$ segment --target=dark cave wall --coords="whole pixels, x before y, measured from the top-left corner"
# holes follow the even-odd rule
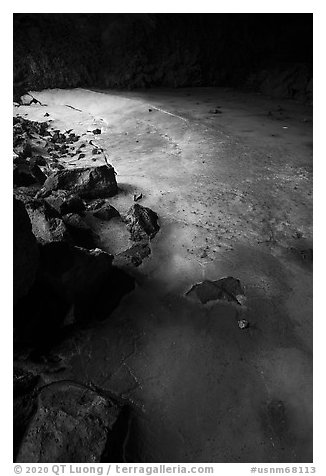
[[[312,92],[312,14],[14,14],[14,82],[28,89],[59,88],[86,86],[118,88],[213,86],[249,87],[270,94],[306,99]]]

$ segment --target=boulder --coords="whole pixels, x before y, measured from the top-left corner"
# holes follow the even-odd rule
[[[42,244],[52,242],[65,241],[69,241],[70,237],[67,228],[62,219],[55,215],[43,200],[37,199],[29,201],[25,206],[32,224],[32,230],[38,242]]]
[[[33,284],[36,274],[39,262],[39,255],[35,237],[32,232],[32,225],[23,203],[15,198],[14,197],[13,204],[13,286],[14,302],[26,295]]]
[[[37,399],[37,410],[30,422],[23,438],[17,455],[16,463],[99,463],[104,459],[108,458],[114,425],[116,424],[122,408],[111,400],[100,395],[94,390],[72,382],[57,382],[42,388]]]
[[[152,238],[156,235],[160,228],[158,224],[158,217],[156,213],[149,208],[143,206],[139,204],[134,204],[129,210],[127,215],[125,219],[127,227],[131,234],[131,239],[134,241],[141,241],[145,239]]]
[[[113,166],[103,165],[96,167],[83,167],[72,169],[67,169],[58,171],[50,175],[45,182],[42,191],[45,195],[50,191],[57,190],[66,190],[78,195],[83,198],[90,198],[107,197],[115,195],[117,193],[118,189],[115,177],[115,172]]]

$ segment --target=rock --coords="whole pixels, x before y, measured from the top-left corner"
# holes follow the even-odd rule
[[[46,179],[46,177],[41,170],[36,164],[32,168],[27,161],[24,163],[15,163],[13,170],[13,182],[14,186],[28,186],[36,183],[43,184]]]
[[[114,217],[118,217],[119,216],[119,212],[112,206],[108,203],[105,203],[105,204],[95,210],[93,214],[96,218],[98,218],[102,220],[109,220]]]
[[[66,299],[74,305],[74,322],[88,322],[95,319],[102,319],[107,318],[120,301],[123,296],[134,288],[134,280],[124,272],[112,266],[113,256],[99,249],[88,250],[80,247],[73,247],[63,243],[43,246],[41,250],[41,262],[43,273],[51,279],[56,279],[56,288],[62,288]]]
[[[125,251],[116,256],[114,260],[114,264],[118,266],[127,266],[131,265],[136,267],[142,264],[143,259],[149,256],[151,252],[150,246],[147,241],[143,243],[138,243],[133,246]]]
[[[221,300],[229,302],[233,302],[240,305],[245,301],[244,291],[239,280],[232,277],[227,277],[214,281],[206,280],[201,283],[195,285],[185,294],[188,296],[199,300],[202,304],[206,304],[207,302],[217,300]]]
[[[85,210],[85,205],[82,199],[77,195],[71,195],[67,192],[62,190],[54,191],[49,196],[44,199],[48,205],[56,211],[60,215],[64,215],[70,213],[75,213],[82,214]]]
[[[107,197],[117,194],[118,189],[115,177],[115,172],[113,166],[102,165],[104,166],[92,167],[85,167],[61,170],[50,175],[45,182],[42,190],[44,193],[55,190],[67,190],[84,198],[90,198]]]
[[[70,237],[67,228],[64,223],[50,208],[43,200],[33,199],[26,204],[26,209],[32,224],[32,230],[38,242],[42,244],[52,242],[65,241],[69,241]]]
[[[135,241],[141,241],[147,238],[153,238],[157,233],[159,231],[158,218],[157,214],[149,208],[142,206],[138,204],[134,204],[129,210],[125,220],[127,224],[127,227],[131,234],[131,239]]]
[[[102,306],[107,317],[112,309],[110,301],[116,302],[115,290],[111,293],[112,283],[112,256],[98,249],[90,250],[73,246],[64,242],[53,242],[39,246],[40,264],[37,278],[26,296],[21,299],[15,308],[14,318],[15,336],[19,340],[47,351],[58,337],[66,325],[78,323],[85,323],[96,319],[98,309]]]
[[[75,213],[70,213],[62,216],[63,221],[67,228],[73,240],[74,244],[86,248],[94,248],[94,240],[95,236],[93,232],[86,222],[81,218],[81,216]]]
[[[94,135],[102,134],[101,133],[101,129],[97,128],[98,129],[95,129],[92,131]]]
[[[32,226],[24,205],[22,202],[14,198],[13,203],[13,286],[14,302],[26,295],[34,282],[39,263],[39,255],[35,237],[32,232]]]
[[[249,327],[249,322],[245,319],[242,319],[238,320],[238,327],[241,329],[245,329]]]
[[[108,444],[113,433],[113,428],[116,423],[121,412],[121,408],[111,400],[100,395],[91,389],[72,382],[57,382],[44,387],[39,393],[37,400],[37,410],[28,427],[17,455],[16,462],[21,463],[58,463],[62,462],[79,463],[100,463],[107,455],[109,449]]]

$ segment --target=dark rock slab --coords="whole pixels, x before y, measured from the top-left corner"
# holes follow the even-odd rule
[[[92,167],[84,167],[58,171],[50,175],[45,182],[42,190],[45,195],[48,191],[58,190],[67,190],[84,198],[92,198],[107,197],[115,195],[117,193],[118,189],[115,177],[115,172],[113,166],[102,165],[104,166]]]
[[[26,295],[33,284],[39,263],[39,256],[36,239],[32,232],[32,227],[31,222],[25,208],[24,203],[14,198],[13,203],[13,274],[14,280],[13,284],[14,302]]]
[[[134,241],[141,241],[145,239],[152,238],[156,235],[160,228],[158,224],[158,217],[156,213],[149,208],[143,206],[139,204],[134,204],[129,210],[125,220],[127,224],[127,227],[131,234],[131,239]]]
[[[205,280],[199,284],[195,284],[186,294],[186,295],[199,301],[203,304],[213,301],[217,300],[222,301],[232,302],[241,305],[244,300],[244,291],[239,280],[235,278],[231,277],[226,277],[215,281]]]
[[[100,395],[91,389],[71,382],[58,382],[45,387],[39,392],[36,412],[29,425],[23,439],[15,461],[22,463],[100,463],[108,451],[110,436],[121,412],[121,408],[111,400]]]

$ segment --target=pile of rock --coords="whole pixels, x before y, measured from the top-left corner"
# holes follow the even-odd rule
[[[15,348],[26,349],[39,355],[48,355],[53,345],[62,339],[68,331],[73,334],[81,327],[90,326],[96,321],[108,318],[125,294],[134,289],[134,279],[121,268],[125,266],[139,266],[150,253],[150,241],[159,230],[158,218],[155,212],[137,203],[132,206],[126,216],[121,217],[118,211],[107,200],[118,193],[115,170],[110,164],[69,168],[64,165],[64,156],[79,153],[82,147],[73,152],[80,137],[71,132],[49,131],[49,122],[39,123],[16,117],[14,123],[14,332]],[[117,454],[122,448],[126,430],[124,421],[125,407],[99,390],[72,382],[59,382],[44,386],[42,378],[26,363],[27,369],[17,368],[14,375],[14,449],[16,462],[90,462],[113,461],[123,457]],[[119,255],[113,266],[114,256],[98,247],[98,238],[92,227],[94,218],[110,228],[110,220],[116,219],[126,226],[135,245]]]
[[[130,266],[139,266],[150,253],[150,241],[159,230],[158,217],[152,210],[137,203],[133,205],[123,218],[107,199],[118,193],[115,170],[110,164],[69,168],[62,165],[53,172],[51,164],[57,160],[53,155],[40,155],[37,143],[52,144],[54,151],[64,155],[69,144],[73,145],[80,138],[69,130],[65,134],[56,129],[52,135],[49,131],[49,122],[39,123],[17,117],[14,122],[14,262],[15,330],[19,340],[36,343],[44,338],[47,343],[58,335],[64,327],[106,318],[119,303],[124,294],[134,288],[134,280],[121,269]],[[91,216],[104,224],[115,218],[123,222],[130,233],[130,239],[137,243],[118,255],[113,267],[113,256],[98,247],[100,241],[92,226]]]

